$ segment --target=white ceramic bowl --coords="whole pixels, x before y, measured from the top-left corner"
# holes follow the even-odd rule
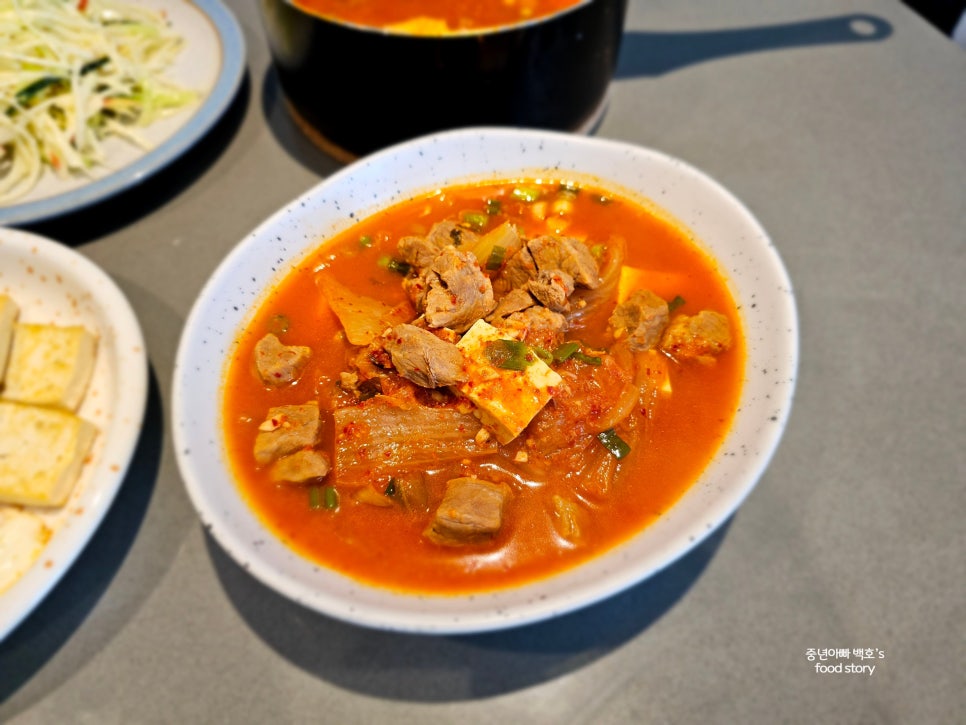
[[[425,633],[446,633],[486,631],[546,619],[599,601],[643,580],[688,552],[727,520],[757,483],[780,440],[791,406],[798,360],[797,316],[790,281],[770,239],[748,210],[723,187],[686,163],[649,149],[600,139],[544,132],[506,129],[467,129],[417,139],[365,158],[330,177],[272,216],[234,249],[209,280],[187,319],[174,370],[173,425],[179,464],[191,498],[205,526],[234,559],[265,584],[305,606],[344,620],[376,628]],[[222,384],[232,343],[269,288],[328,236],[390,204],[452,184],[519,177],[539,178],[551,175],[589,176],[626,193],[650,199],[693,232],[725,271],[742,315],[747,347],[747,363],[739,413],[716,458],[690,490],[664,517],[624,544],[568,572],[517,588],[466,596],[405,595],[363,584],[302,558],[267,531],[240,496],[227,465],[221,416]]]

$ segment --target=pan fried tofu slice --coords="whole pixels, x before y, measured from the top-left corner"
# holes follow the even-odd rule
[[[8,503],[51,507],[65,504],[79,476],[82,465],[90,451],[96,432],[94,425],[69,412],[57,409],[0,401],[0,503]]]
[[[0,594],[10,588],[37,560],[50,538],[51,531],[37,515],[12,507],[0,507]]]
[[[14,325],[19,313],[19,309],[12,299],[5,295],[0,295],[0,388],[2,388],[2,383],[9,354],[13,333]]]
[[[76,411],[84,396],[93,372],[97,340],[91,332],[82,326],[61,326],[26,323],[16,323],[3,392],[3,398],[21,403],[50,406]]]

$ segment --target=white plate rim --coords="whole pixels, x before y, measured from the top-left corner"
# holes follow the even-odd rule
[[[490,631],[544,620],[596,603],[646,579],[691,551],[726,522],[756,486],[776,451],[790,414],[797,377],[799,350],[798,315],[791,281],[772,240],[744,204],[713,178],[684,161],[653,149],[614,140],[580,137],[562,133],[501,128],[471,128],[420,137],[364,158],[326,179],[275,213],[235,246],[211,276],[190,311],[180,341],[173,374],[172,425],[178,463],[185,485],[203,525],[231,557],[259,580],[305,606],[341,620],[373,628],[424,634],[451,634]],[[240,534],[258,529],[255,516],[242,502],[242,511],[212,498],[204,481],[223,456],[210,429],[205,438],[213,447],[198,449],[190,444],[202,437],[204,426],[191,417],[186,376],[214,360],[198,358],[191,340],[204,339],[206,355],[220,348],[204,336],[213,333],[232,337],[258,299],[251,289],[230,303],[213,306],[208,298],[236,278],[266,286],[287,271],[286,254],[294,262],[316,246],[324,231],[337,231],[384,204],[399,201],[364,187],[360,199],[343,189],[351,176],[360,175],[376,182],[395,159],[444,164],[444,152],[471,156],[472,142],[484,137],[507,146],[520,143],[520,167],[540,167],[525,160],[527,154],[539,156],[546,148],[606,149],[631,161],[660,166],[672,177],[665,192],[673,196],[675,183],[695,184],[714,193],[753,250],[761,271],[775,287],[769,311],[736,293],[748,334],[748,315],[761,316],[780,338],[761,372],[772,376],[767,380],[746,378],[741,405],[746,406],[750,395],[760,395],[759,405],[767,419],[748,424],[758,427],[757,449],[724,450],[699,481],[663,518],[632,540],[572,571],[515,589],[457,597],[401,594],[370,587],[301,559],[267,534],[257,540]],[[664,552],[642,554],[631,545],[659,526],[671,539]],[[310,214],[323,206],[336,207],[344,217],[341,225],[323,231],[307,221]],[[245,266],[246,253],[260,245],[276,250],[272,264],[262,271]],[[742,475],[744,483],[721,497],[715,491],[729,484],[720,477],[734,473],[723,468],[725,460]],[[294,223],[293,252],[276,227]],[[591,587],[574,573],[599,568]],[[306,585],[303,579],[340,589],[337,595]],[[477,180],[486,174],[462,175],[438,184]],[[748,340],[748,370],[759,361],[752,360],[752,340]],[[749,260],[720,260],[727,275],[729,262],[748,264]],[[204,422],[220,426],[219,410]],[[568,173],[566,166],[549,165],[547,171]],[[701,511],[700,520],[688,520],[686,514]],[[200,466],[198,450],[209,459]],[[650,199],[661,206],[663,200],[655,194]],[[507,172],[496,172],[493,178],[506,178]],[[265,565],[264,557],[283,567]]]
[[[140,436],[147,403],[148,379],[147,355],[142,330],[128,299],[114,281],[102,268],[78,252],[46,237],[16,229],[0,228],[0,258],[11,251],[29,258],[35,274],[58,275],[69,284],[84,289],[86,297],[80,303],[94,306],[110,327],[112,356],[111,365],[117,376],[114,385],[116,395],[109,430],[98,433],[104,437],[97,458],[90,463],[93,469],[86,474],[85,488],[73,503],[82,507],[82,513],[72,516],[69,525],[56,530],[35,565],[0,596],[0,642],[34,610],[72,566],[98,528],[113,502],[124,480]],[[102,339],[98,354],[104,354],[104,336],[108,331],[99,329]],[[23,308],[27,302],[14,299]]]
[[[71,190],[49,197],[0,207],[0,226],[35,223],[78,210],[107,199],[142,182],[180,157],[206,134],[224,114],[238,90],[245,70],[246,48],[244,37],[238,22],[233,13],[219,0],[183,0],[194,6],[210,20],[221,48],[221,65],[219,73],[211,90],[183,127],[156,147],[116,171]]]

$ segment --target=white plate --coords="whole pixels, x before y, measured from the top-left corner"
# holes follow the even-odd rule
[[[0,595],[0,641],[43,599],[76,559],[102,520],[121,485],[139,437],[147,399],[147,361],[142,332],[131,306],[111,278],[90,260],[67,247],[36,235],[9,229],[0,229],[0,293],[9,295],[20,306],[20,321],[61,324],[82,324],[99,336],[94,376],[78,414],[94,423],[99,431],[91,454],[65,508],[46,512],[39,508],[28,509],[40,515],[54,532],[38,561],[17,583]]]
[[[208,281],[187,320],[176,359],[173,390],[173,430],[178,460],[190,497],[205,526],[232,557],[264,583],[303,605],[347,621],[378,628],[425,633],[449,633],[491,630],[549,618],[601,600],[643,580],[688,552],[727,520],[757,483],[777,446],[791,408],[798,358],[798,324],[791,284],[773,244],[749,211],[724,188],[688,164],[652,150],[610,141],[545,132],[504,129],[469,129],[418,139],[365,158],[329,178],[267,220],[233,250]],[[301,558],[266,530],[240,496],[226,463],[221,406],[225,371],[234,340],[266,292],[327,236],[382,208],[416,194],[458,183],[549,175],[592,176],[624,192],[651,200],[691,230],[721,266],[741,311],[747,347],[745,380],[736,420],[718,455],[692,488],[665,516],[623,545],[565,573],[521,587],[470,596],[404,595],[366,585]]]
[[[115,138],[105,144],[108,154],[107,164],[92,170],[90,177],[77,176],[63,180],[46,171],[36,189],[5,206],[0,205],[0,225],[32,223],[96,203],[139,183],[176,159],[198,141],[221,117],[233,99],[242,78],[245,66],[245,43],[237,20],[219,0],[141,0],[144,4],[165,12],[174,28],[185,40],[184,47],[166,77],[183,86],[198,91],[201,100],[183,110],[144,129],[142,135],[153,144],[147,152]]]

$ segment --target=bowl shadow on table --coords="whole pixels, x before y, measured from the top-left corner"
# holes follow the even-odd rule
[[[883,41],[892,35],[893,26],[882,18],[867,14],[848,14],[813,20],[721,30],[669,32],[628,31],[624,34],[615,76],[616,80],[660,76],[699,63],[742,54],[802,47],[875,42]]]
[[[468,635],[435,636],[379,631],[345,623],[302,607],[261,584],[238,565],[209,536],[207,545],[222,585],[234,606],[255,634],[294,665],[340,687],[387,699],[426,702],[446,702],[493,696],[532,686],[567,674],[601,658],[649,628],[682,599],[712,559],[730,527],[731,519],[686,555],[648,579],[608,599],[554,619],[498,631]]]
[[[90,206],[36,223],[14,225],[40,235],[74,246],[105,237],[150,215],[190,189],[218,160],[226,151],[239,131],[245,117],[251,91],[249,77],[246,73],[234,98],[222,116],[200,140],[174,161],[121,192]]]
[[[149,370],[148,394],[144,422],[130,465],[115,499],[98,528],[76,560],[43,601],[0,644],[0,704],[5,701],[40,670],[82,626],[118,573],[138,534],[154,491],[160,467],[164,427],[160,388],[153,370]],[[127,602],[123,609],[112,613],[110,628],[97,630],[98,641],[85,643],[74,649],[77,662],[63,664],[56,669],[66,679],[78,670],[93,652],[102,651],[114,632],[122,630],[125,616],[137,612],[140,600]],[[47,682],[48,689],[55,689],[60,683]],[[139,594],[141,601],[149,596],[148,591]]]
[[[273,66],[269,65],[262,80],[262,113],[265,121],[275,139],[290,157],[308,170],[324,179],[355,159],[350,154],[332,149],[328,151],[321,147],[321,138],[313,141],[297,123],[288,109],[278,76]]]

